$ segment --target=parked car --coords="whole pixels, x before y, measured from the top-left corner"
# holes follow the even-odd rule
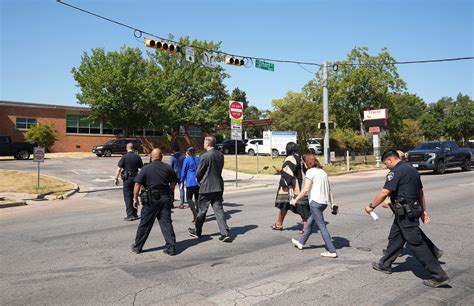
[[[257,152],[259,152],[259,155],[262,151],[263,145],[263,139],[259,138],[261,139],[250,139],[247,143],[246,147],[245,148],[245,152],[249,155],[253,156],[256,155]],[[257,143],[259,148],[257,150]]]
[[[126,147],[127,143],[132,143],[134,146],[134,151],[139,154],[143,150],[141,141],[137,139],[133,138],[124,138],[122,139],[117,139],[111,140],[103,144],[93,146],[92,153],[96,154],[99,157],[104,156],[109,157],[113,154],[124,154],[127,152]]]
[[[446,168],[461,167],[463,171],[469,171],[471,166],[471,150],[468,148],[461,148],[453,141],[432,141],[428,142],[424,142],[417,145],[414,149],[407,152],[407,160],[411,165],[419,170],[432,170],[436,173],[443,174]]]
[[[216,144],[216,148],[224,154],[235,154],[235,140],[225,140],[221,143]],[[238,154],[244,154],[246,145],[243,140],[238,140],[237,143],[237,148]]]
[[[319,154],[317,155],[323,154],[322,147],[321,142],[322,144],[322,139],[320,138],[310,138],[307,142],[307,146],[309,151],[313,154]]]
[[[29,159],[30,155],[34,153],[34,147],[37,145],[33,142],[12,142],[11,137],[9,136],[0,136],[0,156],[12,156],[17,159],[25,160]]]

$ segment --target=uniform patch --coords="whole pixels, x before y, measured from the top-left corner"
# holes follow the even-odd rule
[[[391,181],[394,177],[394,173],[393,172],[389,172],[387,176],[386,175],[387,181]]]

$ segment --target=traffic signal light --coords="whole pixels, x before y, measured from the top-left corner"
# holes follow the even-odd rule
[[[239,66],[243,66],[245,63],[243,59],[236,58],[227,56],[225,58],[225,63],[231,65]]]
[[[171,53],[180,52],[180,47],[172,43],[164,42],[159,40],[153,39],[145,39],[145,46],[148,47],[157,49],[161,51],[166,51]]]

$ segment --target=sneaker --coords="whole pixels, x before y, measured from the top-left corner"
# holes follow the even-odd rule
[[[225,235],[221,235],[219,238],[220,241],[225,242],[232,242],[231,238],[229,236]]]
[[[197,234],[196,230],[192,228],[188,228],[188,233],[189,233],[191,237],[198,238],[202,235],[198,234]]]
[[[325,251],[327,252],[324,252],[320,254],[322,257],[337,258],[337,253],[333,252]]]
[[[297,240],[292,238],[291,240],[295,247],[299,248],[297,249],[303,250],[303,246],[304,248],[303,244],[302,244]]]
[[[135,246],[134,242],[131,246],[131,252],[137,254],[139,254],[143,251],[141,250]]]
[[[170,250],[166,249],[164,249],[163,252],[164,253],[170,256],[172,256],[176,255],[175,251]]]
[[[446,280],[440,280],[432,279],[424,280],[423,283],[426,286],[433,288],[437,288],[441,286],[446,285],[449,283],[449,278],[444,279]]]
[[[392,272],[390,268],[385,268],[381,266],[379,262],[372,262],[372,265],[373,269],[381,272],[387,274],[392,274]]]

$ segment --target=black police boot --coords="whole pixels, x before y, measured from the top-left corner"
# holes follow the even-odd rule
[[[142,250],[136,247],[134,243],[131,245],[131,252],[134,253],[139,254],[143,251]]]
[[[372,262],[372,265],[373,269],[384,273],[387,274],[392,274],[392,270],[389,268],[385,268],[381,266],[379,262]]]

